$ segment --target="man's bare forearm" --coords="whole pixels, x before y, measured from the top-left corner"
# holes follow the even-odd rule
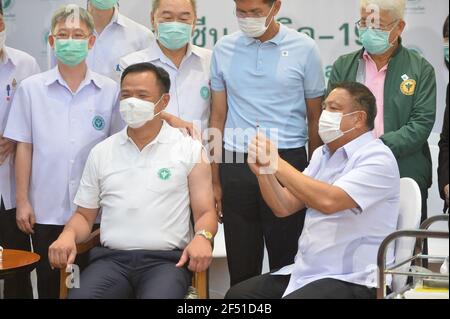
[[[267,204],[272,210],[275,215],[279,217],[285,217],[289,216],[303,208],[304,208],[304,204],[300,200],[296,198],[285,188],[281,185],[274,175],[258,175],[258,180],[262,196]]]
[[[96,215],[97,214],[93,213],[95,217],[87,219],[78,209],[69,221],[64,228],[63,235],[67,236],[71,236],[76,243],[81,243],[87,240],[91,234]]]
[[[16,200],[18,204],[25,203],[29,201],[29,189],[30,179],[32,167],[32,158],[33,148],[32,144],[24,143],[18,143],[17,146],[16,157],[15,162],[16,184]]]
[[[202,230],[206,230],[210,232],[215,236],[217,232],[218,228],[217,214],[215,210],[210,210],[202,214],[196,222],[194,228],[195,228],[195,232]]]

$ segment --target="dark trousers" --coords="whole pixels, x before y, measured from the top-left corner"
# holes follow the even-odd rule
[[[1,201],[0,206],[0,245],[5,249],[9,249],[31,251],[30,239],[29,236],[20,231],[17,226],[16,219],[16,209],[6,210],[2,199]],[[9,278],[4,281],[4,299],[32,299],[33,297],[31,282],[29,273],[21,273]]]
[[[174,267],[181,257],[182,251],[127,251],[113,250],[102,247],[96,247],[89,254],[89,266],[81,273],[80,288],[71,289],[69,293],[69,299],[127,299],[131,298],[146,299],[184,299],[193,275],[185,268]]]
[[[421,189],[422,203],[422,208],[421,213],[422,211],[421,218],[421,223],[425,221],[426,220],[428,216],[427,211],[428,213],[427,199],[428,201],[428,189]],[[422,253],[426,255],[428,254],[428,240],[424,238],[423,242],[423,246]],[[423,261],[422,259],[422,266],[426,268],[428,268],[428,259],[424,259]]]
[[[304,211],[295,214],[289,217],[281,219],[275,216],[262,197],[257,180],[246,162],[247,158],[245,156],[245,163],[236,163],[228,164],[224,161],[220,166],[220,171],[223,196],[222,200],[224,229],[231,286],[250,278],[261,274],[264,254],[264,244],[266,244],[269,258],[270,269],[277,269],[293,263],[298,247],[297,243],[302,230],[305,216]],[[290,150],[280,150],[280,156],[300,171],[304,170],[307,165],[307,157],[305,148]],[[224,150],[225,159],[231,155]]]
[[[421,189],[422,202],[422,206],[421,213],[422,211],[421,218],[421,223],[427,219],[428,215],[428,208],[427,204],[428,196],[428,189]]]
[[[48,258],[48,248],[59,236],[64,228],[64,226],[54,225],[35,224],[34,229],[34,233],[32,236],[34,251],[42,257],[36,268],[39,299],[59,299],[59,290],[60,274],[59,269],[52,270]]]
[[[311,283],[299,289],[284,297],[284,299],[376,299],[376,289],[364,286],[333,279],[326,278]],[[239,284],[231,288],[226,295],[225,299],[281,299],[289,283],[290,275],[282,276],[275,276],[270,274],[266,274],[261,276],[255,277]]]

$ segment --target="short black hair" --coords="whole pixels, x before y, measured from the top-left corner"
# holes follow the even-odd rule
[[[273,6],[273,4],[278,0],[263,0],[263,2],[271,6]],[[235,1],[237,0],[233,0]]]
[[[144,63],[140,63],[131,65],[124,70],[121,77],[121,84],[122,84],[126,76],[132,73],[140,73],[149,72],[153,73],[156,77],[162,94],[166,94],[170,92],[171,84],[170,76],[166,70],[151,63],[146,62]]]
[[[3,3],[2,5],[3,0],[0,0],[0,14],[3,15]]]
[[[346,91],[353,97],[354,101],[354,110],[361,110],[367,113],[367,120],[366,124],[370,131],[374,129],[375,125],[375,119],[377,115],[377,108],[376,99],[373,93],[364,85],[357,82],[342,82],[334,85],[333,89],[342,89]]]
[[[443,31],[443,36],[444,38],[448,38],[449,36],[449,16],[447,16],[447,17],[444,24]]]

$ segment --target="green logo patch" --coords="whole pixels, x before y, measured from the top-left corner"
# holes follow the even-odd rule
[[[201,97],[205,100],[208,100],[210,97],[210,90],[207,86],[203,86],[205,87],[202,87],[200,93]]]
[[[101,131],[105,128],[106,124],[106,123],[103,117],[99,116],[95,116],[92,122],[93,127],[94,127],[96,130]]]
[[[170,170],[167,168],[163,168],[158,171],[158,175],[160,179],[166,181],[170,179],[172,174]]]

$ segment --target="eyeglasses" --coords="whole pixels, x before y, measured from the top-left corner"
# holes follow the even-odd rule
[[[372,21],[371,20],[369,24],[367,24],[368,17],[367,19],[361,19],[356,22],[355,25],[360,29],[370,28],[374,30],[384,31],[388,31],[392,29],[390,27],[399,21],[400,20],[395,20],[389,24],[385,25],[386,26],[381,25],[381,24],[376,27],[375,26],[376,24]]]
[[[90,35],[85,35],[84,33],[80,31],[76,31],[72,33],[63,31],[61,31],[53,35],[56,39],[61,40],[66,40],[70,38],[74,39],[75,40],[83,40],[88,38],[89,36]]]

